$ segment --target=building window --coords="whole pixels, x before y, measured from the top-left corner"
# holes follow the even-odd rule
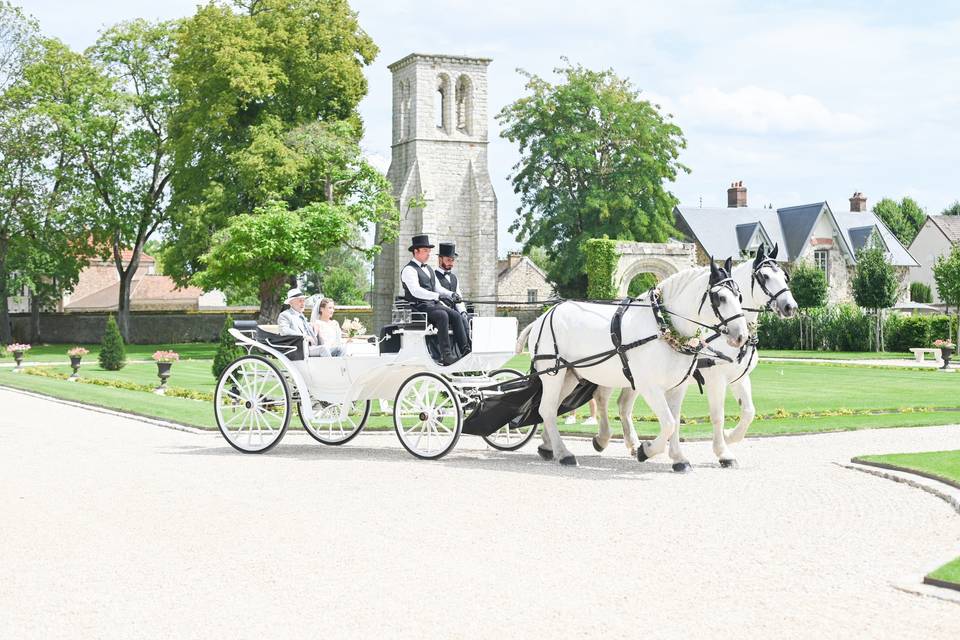
[[[538,298],[538,289],[528,289],[527,294],[527,302],[532,303],[537,302]]]
[[[824,273],[825,279],[828,285],[830,284],[829,263],[829,250],[818,250],[814,252],[814,260],[816,267]]]

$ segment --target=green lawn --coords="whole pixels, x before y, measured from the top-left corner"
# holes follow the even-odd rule
[[[169,350],[176,351],[184,359],[212,359],[217,349],[217,343],[179,343],[175,344],[141,345],[131,344],[126,345],[127,359],[132,360],[150,360],[154,352],[158,350]],[[100,348],[100,344],[60,344],[48,345],[33,345],[25,356],[25,361],[40,362],[69,362],[69,358],[65,353],[74,346],[81,346],[87,348],[91,353],[84,357],[84,362],[96,363]],[[12,356],[5,354],[7,364],[12,362]]]
[[[914,359],[912,352],[841,352],[797,350],[776,350],[760,348],[761,357],[808,359],[812,358],[821,359],[852,360],[901,359]]]
[[[944,480],[956,486],[960,486],[960,450],[862,456],[853,459],[857,462],[876,463],[907,471],[914,471],[926,476]],[[960,590],[960,557],[929,574],[926,578],[946,583],[953,588]]]

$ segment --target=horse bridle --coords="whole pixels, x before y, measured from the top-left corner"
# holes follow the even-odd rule
[[[709,328],[713,329],[717,334],[708,339],[708,341],[715,339],[718,335],[726,333],[727,324],[745,316],[742,312],[732,316],[724,318],[719,308],[720,301],[718,289],[726,288],[736,295],[742,303],[742,295],[736,282],[723,270],[721,270],[725,277],[710,286],[704,293],[698,309],[698,314],[702,309],[708,295],[713,312],[719,323]]]
[[[761,310],[772,310],[773,305],[781,295],[789,292],[789,287],[785,286],[780,290],[774,293],[770,292],[766,285],[769,276],[760,272],[763,267],[768,265],[776,269],[780,270],[779,266],[773,259],[768,257],[763,260],[754,267],[751,279],[751,293],[753,293],[755,283],[760,286],[762,292],[769,298]],[[785,271],[783,271],[786,285],[790,283],[790,275]]]

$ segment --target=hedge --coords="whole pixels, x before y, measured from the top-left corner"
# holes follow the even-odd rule
[[[605,237],[589,239],[583,245],[586,261],[585,268],[588,279],[587,298],[592,299],[614,299],[617,293],[614,284],[613,279],[619,255],[615,241]]]

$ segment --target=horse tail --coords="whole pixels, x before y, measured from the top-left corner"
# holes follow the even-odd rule
[[[529,324],[522,330],[518,337],[515,347],[515,353],[519,354],[523,352],[525,346],[529,335],[533,327],[537,320]]]

